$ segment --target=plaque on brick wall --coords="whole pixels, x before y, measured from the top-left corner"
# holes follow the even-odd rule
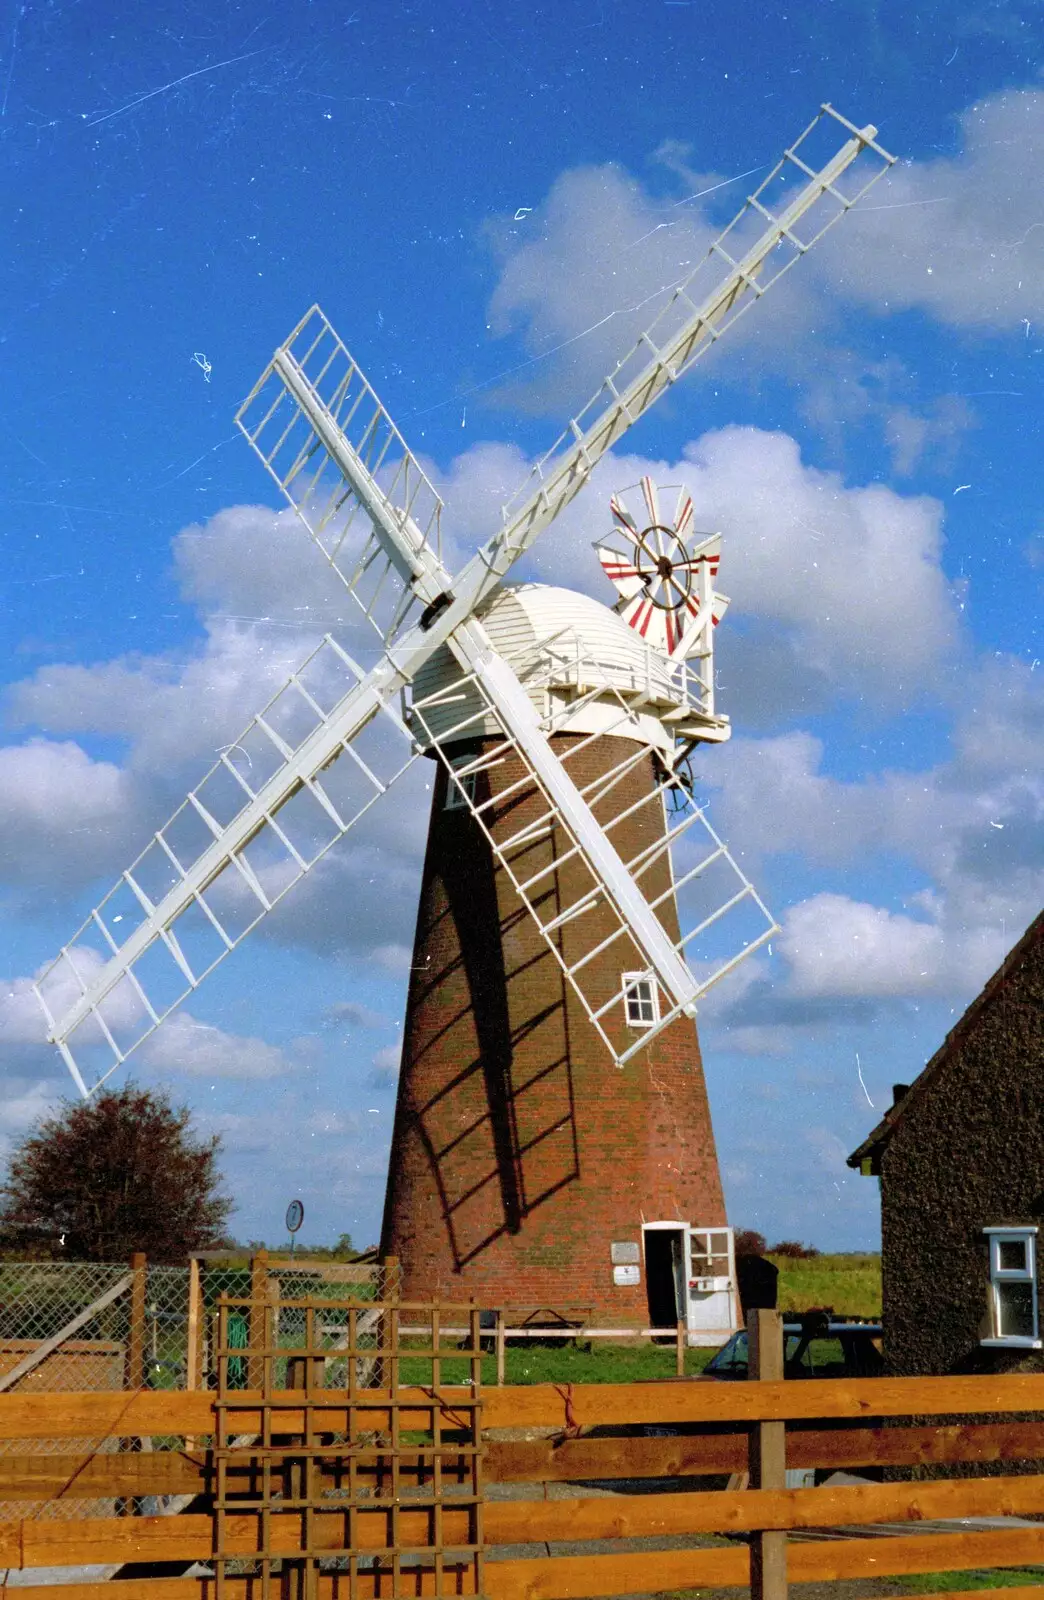
[[[638,1265],[625,1264],[613,1266],[613,1281],[615,1286],[637,1286],[640,1282],[640,1269]]]
[[[611,1242],[611,1261],[614,1266],[621,1265],[637,1265],[640,1261],[640,1248],[638,1242]]]

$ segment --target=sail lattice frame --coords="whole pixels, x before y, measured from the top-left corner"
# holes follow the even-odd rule
[[[364,374],[318,306],[313,306],[275,355],[235,417],[239,427],[376,633],[388,644],[421,607],[448,586],[449,578],[441,564],[443,503]]]
[[[676,910],[679,936],[673,942],[675,953],[696,969],[695,1001],[779,930],[773,916],[671,764],[671,757],[644,738],[640,714],[645,693],[621,691],[576,638],[551,637],[508,659],[530,695],[549,702],[540,723],[565,768],[577,771],[576,785],[614,846],[641,810],[655,813],[654,841],[622,861],[643,892],[657,866],[667,865],[669,882],[648,903],[669,930]],[[408,718],[440,760],[496,860],[521,901],[616,1065],[622,1067],[683,1012],[694,1015],[694,1006],[671,1003],[649,972],[657,993],[655,1020],[634,1039],[623,1036],[625,996],[636,971],[648,970],[629,927],[586,860],[581,840],[572,832],[486,692],[480,674],[463,674],[428,695],[411,699]],[[579,776],[588,748],[603,737],[620,744],[620,758],[592,779]],[[626,794],[628,777],[652,757],[662,779],[634,800]],[[713,872],[700,916],[685,918],[687,894]],[[535,844],[555,835],[557,848],[534,872],[525,859]],[[495,820],[508,805],[525,812],[526,820],[514,833],[505,833]],[[507,766],[517,775],[481,794],[478,781]],[[585,711],[597,701],[598,731],[582,731]],[[672,856],[683,849],[693,858],[678,873]],[[447,708],[462,707],[460,719],[447,725]],[[620,981],[606,993],[606,973],[617,971]],[[731,934],[722,941],[724,919],[731,919]],[[480,746],[471,758],[459,752],[469,745]],[[560,935],[570,927],[568,952]],[[668,794],[675,810],[664,815]]]
[[[33,985],[52,1030],[63,1021],[55,1042],[82,1093],[92,1092],[136,1049],[363,816],[417,759],[418,747],[394,705],[376,703],[368,725],[338,737],[336,726],[342,702],[352,697],[364,675],[361,667],[328,634],[211,768]],[[98,994],[97,978],[109,962],[119,969],[114,983]]]

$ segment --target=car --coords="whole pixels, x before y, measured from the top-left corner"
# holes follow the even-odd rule
[[[791,1379],[879,1376],[883,1371],[883,1360],[880,1350],[881,1322],[837,1317],[824,1311],[798,1314],[784,1319],[784,1378]],[[708,1362],[700,1376],[705,1379],[741,1381],[748,1379],[748,1346],[746,1330],[739,1330]]]
[[[884,1362],[879,1348],[883,1329],[880,1322],[836,1316],[825,1309],[785,1317],[783,1324],[784,1346],[784,1378],[795,1379],[879,1376],[883,1371]],[[722,1381],[745,1381],[748,1377],[748,1343],[745,1329],[735,1333],[705,1366],[701,1378]],[[786,1487],[791,1488],[811,1487],[830,1478],[831,1468],[787,1468]],[[851,1428],[852,1422],[828,1419],[814,1423],[815,1429]],[[862,1469],[868,1479],[881,1478],[880,1468]],[[865,1419],[857,1425],[872,1426],[878,1419]]]

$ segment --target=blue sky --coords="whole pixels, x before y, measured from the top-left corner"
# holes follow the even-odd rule
[[[642,424],[532,558],[531,575],[605,594],[588,542],[606,531],[605,498],[646,470],[693,490],[699,525],[724,531],[723,586],[734,601],[718,642],[721,695],[736,737],[699,764],[712,813],[777,914],[783,933],[708,1001],[700,1021],[731,1221],[828,1247],[877,1241],[877,1187],[846,1172],[843,1158],[927,1057],[1040,906],[1044,699],[1039,405],[1044,347],[1043,14],[1035,4],[768,3],[737,26],[678,0],[249,5],[124,7],[0,2],[0,202],[8,243],[0,273],[0,490],[6,681],[0,751],[0,1135],[13,1140],[70,1085],[42,1037],[27,981],[320,634],[339,623],[343,602],[232,425],[270,351],[319,300],[443,492],[457,548],[465,550],[640,325],[629,308],[670,282],[826,98],[857,122],[873,121],[902,164],[721,349]],[[288,1198],[305,1200],[305,1239],[376,1239],[424,824],[424,773],[419,770],[140,1054],[138,1077],[167,1084],[224,1137],[239,1234],[277,1238]]]

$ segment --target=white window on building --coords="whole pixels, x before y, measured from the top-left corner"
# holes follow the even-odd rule
[[[627,1026],[638,1029],[654,1026],[659,1019],[658,991],[653,979],[648,973],[624,973],[623,978],[623,988]]]
[[[1041,1348],[1036,1257],[1036,1226],[1007,1228],[989,1227],[984,1230],[987,1237],[989,1254],[990,1335],[981,1341],[984,1345]]]
[[[456,777],[448,774],[445,809],[450,810],[467,810],[469,801],[473,803],[475,798],[477,773],[472,772]],[[454,772],[470,764],[475,758],[470,753],[452,759],[450,764]]]

